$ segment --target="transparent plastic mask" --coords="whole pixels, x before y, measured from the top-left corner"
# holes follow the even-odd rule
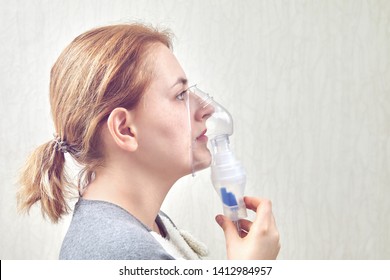
[[[191,141],[192,173],[211,166],[211,180],[216,191],[222,200],[223,206],[224,214],[234,221],[241,219],[246,217],[246,208],[243,199],[244,191],[246,180],[245,172],[240,162],[237,161],[230,147],[229,137],[233,134],[233,120],[231,114],[208,94],[193,86],[188,89],[187,104],[189,115],[189,121],[192,138]]]
[[[191,157],[192,167],[191,167],[193,175],[194,175],[196,171],[209,167],[211,163],[210,152],[212,152],[215,145],[211,145],[214,143],[221,137],[228,137],[233,134],[233,120],[229,112],[212,98],[209,94],[202,91],[195,85],[189,88],[187,92],[187,104],[189,120],[189,124],[191,132],[191,147],[192,153]],[[205,143],[209,151],[208,156],[204,156],[203,152],[205,147]]]
[[[208,108],[212,113],[207,118],[206,124],[207,130],[207,135],[210,140],[213,140],[219,136],[224,135],[229,136],[233,134],[233,120],[231,114],[221,105],[214,100],[209,94],[202,91],[195,86],[192,88],[190,88],[190,91],[195,98],[198,103],[197,105],[203,109]]]

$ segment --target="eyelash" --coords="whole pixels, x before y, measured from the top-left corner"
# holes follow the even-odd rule
[[[189,90],[191,90],[191,88],[196,87],[196,84],[195,84],[191,86],[190,86],[183,91],[177,95],[176,94],[176,99],[180,101],[184,101],[185,100],[184,95],[188,93]]]
[[[184,95],[187,93],[188,89],[187,89],[183,91],[176,96],[176,99],[182,101],[184,100]]]

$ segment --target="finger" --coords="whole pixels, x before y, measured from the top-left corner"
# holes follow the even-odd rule
[[[236,225],[230,220],[226,217],[222,215],[217,215],[215,219],[216,221],[222,229],[223,229],[226,241],[235,239],[239,238],[239,235],[237,231]]]
[[[257,213],[255,221],[260,221],[264,224],[269,226],[276,222],[275,221],[272,211],[272,204],[270,200],[263,199],[257,209],[256,213]]]
[[[247,208],[255,212],[257,212],[257,210],[260,204],[268,200],[256,197],[244,197],[244,201]]]
[[[272,210],[272,204],[270,200],[266,199],[259,198],[253,197],[245,197],[244,200],[248,208],[256,212],[256,217],[253,223],[256,224],[256,228],[263,231],[268,231],[269,229],[276,228],[275,221]]]

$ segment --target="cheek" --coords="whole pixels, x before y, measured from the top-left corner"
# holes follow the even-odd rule
[[[176,111],[156,113],[152,118],[145,122],[145,126],[147,129],[146,133],[143,138],[145,140],[154,142],[155,145],[159,146],[164,145],[167,150],[171,150],[173,151],[179,149],[182,151],[183,148],[189,148],[191,141],[191,132],[189,120],[187,118],[187,113],[176,110]]]
[[[190,131],[191,133],[190,123],[186,109],[187,108],[178,107],[180,108],[172,108],[171,110],[167,110],[155,118],[158,119],[159,125],[161,127],[161,131],[168,137],[172,137],[178,140],[183,140],[187,141],[187,137],[189,142],[190,138]]]
[[[164,134],[166,138],[173,142],[174,146],[171,148],[178,147],[184,147],[182,146],[189,147],[191,140],[191,131],[189,122],[185,119],[182,119],[172,118],[170,122],[166,123],[164,130],[163,129],[162,134]]]

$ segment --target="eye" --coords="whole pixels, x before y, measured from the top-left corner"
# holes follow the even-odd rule
[[[185,99],[185,94],[186,94],[188,89],[187,89],[183,91],[176,96],[176,99],[182,101],[186,100]]]

